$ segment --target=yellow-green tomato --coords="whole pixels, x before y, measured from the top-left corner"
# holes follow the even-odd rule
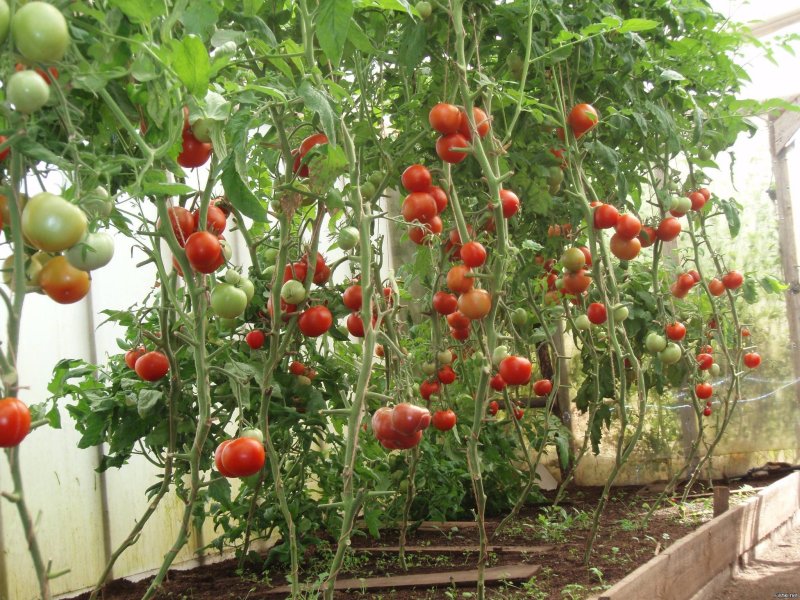
[[[720,365],[717,363],[712,363],[712,364],[709,370],[710,374],[715,377],[719,376],[721,369],[720,370]]]
[[[529,318],[528,313],[524,308],[520,307],[520,308],[515,309],[511,316],[511,320],[513,324],[517,327],[522,327],[527,324]]]
[[[224,277],[224,281],[229,284],[236,285],[240,282],[241,278],[241,274],[234,269],[229,268],[225,273]]]
[[[564,251],[560,261],[563,267],[569,271],[575,272],[583,268],[586,261],[584,253],[579,248],[571,247]]]
[[[680,347],[676,344],[672,343],[668,343],[665,349],[660,352],[659,356],[664,364],[669,365],[675,364],[680,360],[682,355],[682,351]]]
[[[504,345],[500,345],[495,348],[492,355],[492,362],[495,367],[498,367],[499,365],[509,354],[508,348]]]
[[[615,322],[621,322],[627,319],[629,315],[629,310],[627,306],[623,305],[617,305],[613,310],[613,314]]]
[[[192,132],[197,140],[204,143],[211,143],[211,126],[213,122],[211,119],[201,118],[195,121],[191,126]]]
[[[306,297],[306,293],[304,285],[299,281],[291,279],[284,283],[281,289],[281,298],[288,304],[296,305],[303,301]]]
[[[47,252],[59,252],[70,248],[76,244],[85,236],[87,229],[87,220],[85,214],[78,207],[59,196],[46,192],[42,192],[31,198],[24,207],[22,214],[22,230],[26,238],[36,247]]]
[[[9,29],[10,14],[10,10],[6,0],[0,0],[0,43],[3,43],[7,37]]]
[[[436,367],[434,363],[432,362],[426,362],[422,364],[422,370],[424,374],[429,376],[433,375],[436,371]]]
[[[9,79],[6,86],[6,95],[8,100],[15,108],[19,112],[25,114],[30,114],[37,111],[43,107],[49,99],[50,91],[49,85],[45,82],[44,78],[32,70],[25,70],[14,73]]]
[[[449,350],[442,350],[437,353],[437,359],[440,365],[447,365],[451,364],[453,359],[452,352]]]
[[[237,284],[237,287],[244,291],[246,295],[248,303],[253,299],[255,291],[254,285],[250,279],[246,277],[242,276]]]
[[[112,213],[114,206],[114,201],[103,187],[99,186],[98,187],[84,195],[80,202],[81,208],[88,214],[93,217],[104,218],[108,218]]]
[[[655,332],[650,332],[645,340],[645,344],[648,351],[652,354],[656,354],[664,350],[667,346],[667,342],[665,338],[661,335]]]
[[[79,243],[68,250],[65,254],[68,262],[75,268],[85,271],[91,271],[102,267],[108,264],[112,259],[114,252],[114,242],[112,236],[103,232],[93,232],[86,235]]]
[[[244,312],[247,305],[247,298],[244,291],[232,285],[225,283],[219,283],[214,289],[211,294],[211,307],[214,313],[223,318],[232,319],[240,315]]]
[[[15,45],[21,54],[30,61],[38,63],[51,63],[60,61],[64,57],[70,41],[66,20],[63,15],[55,6],[38,0],[26,3],[17,9],[11,22],[11,30]]]
[[[359,231],[356,227],[348,226],[340,230],[338,237],[338,244],[341,249],[346,251],[355,248],[359,243],[360,238],[359,235]]]
[[[250,438],[262,443],[264,442],[264,437],[262,431],[258,429],[254,428],[250,428],[242,431],[239,437],[244,438]]]
[[[579,314],[574,320],[576,328],[579,330],[585,331],[590,329],[592,325],[587,315],[583,314]]]

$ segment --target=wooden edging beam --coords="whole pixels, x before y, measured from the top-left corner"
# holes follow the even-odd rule
[[[660,600],[689,600],[711,583],[716,586],[727,581],[735,570],[741,558],[746,558],[759,543],[800,515],[800,472],[795,472],[764,489],[745,503],[729,510],[678,541],[596,598],[596,600],[641,600],[645,598],[656,598]]]

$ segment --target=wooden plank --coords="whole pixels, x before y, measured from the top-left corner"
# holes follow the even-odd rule
[[[413,588],[424,588],[455,585],[477,584],[478,574],[476,570],[451,571],[434,573],[416,574],[357,579],[340,579],[335,582],[335,590],[371,590]],[[540,569],[540,565],[517,564],[488,568],[483,572],[486,583],[505,581],[513,582],[518,581],[526,581],[535,575]],[[288,585],[265,591],[266,594],[286,594],[292,590]],[[306,584],[305,590],[312,589]]]
[[[405,551],[411,553],[476,553],[480,551],[478,545],[462,546],[432,546],[406,546]],[[550,551],[554,549],[553,545],[530,546],[515,546],[489,545],[486,552],[503,553],[521,553],[542,554]],[[398,553],[400,549],[399,546],[372,546],[368,547],[351,547],[352,551],[357,552],[388,553]]]
[[[790,184],[790,177],[787,157],[786,140],[778,140],[778,124],[788,113],[778,119],[769,121],[769,127],[773,172],[775,179],[775,197],[778,216],[779,248],[784,279],[789,287],[785,293],[790,340],[790,351],[795,377],[800,377],[800,277],[798,273],[798,260]]]
[[[715,486],[713,490],[713,514],[715,518],[729,509],[730,488],[726,486]]]
[[[772,122],[775,131],[774,144],[775,153],[782,153],[800,128],[800,113],[792,111],[784,111],[776,118]],[[792,103],[797,104],[799,98],[793,98]]]

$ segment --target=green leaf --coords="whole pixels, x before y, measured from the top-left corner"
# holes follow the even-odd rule
[[[109,4],[118,8],[133,22],[141,24],[149,24],[158,17],[162,16],[166,14],[166,4],[158,0],[111,0]]]
[[[682,81],[686,79],[682,74],[676,71],[669,69],[664,69],[659,73],[658,80],[659,82],[674,81]]]
[[[257,222],[267,222],[267,213],[265,205],[260,202],[242,180],[237,171],[233,162],[229,161],[223,171],[221,179],[226,196],[236,209],[246,216]]]
[[[335,115],[327,96],[313,87],[308,80],[304,80],[300,85],[297,91],[299,96],[303,99],[307,107],[319,115],[322,127],[330,142],[335,145],[336,141]]]
[[[160,390],[144,389],[139,392],[137,399],[137,411],[141,417],[145,417],[149,411],[161,401],[163,394]]]
[[[354,10],[353,0],[320,0],[316,21],[316,32],[321,48],[333,64],[337,66],[341,58]]]
[[[405,32],[401,41],[399,56],[399,64],[409,69],[415,69],[421,61],[425,53],[427,37],[427,31],[423,23],[418,23],[412,27],[408,27]]]
[[[172,41],[170,45],[172,65],[181,82],[185,85],[189,92],[199,97],[204,97],[208,88],[211,67],[209,55],[205,45],[200,38],[194,35],[185,36],[181,41]]]
[[[720,204],[727,220],[730,233],[732,237],[736,237],[740,231],[741,223],[738,210],[736,208],[730,201],[721,201]]]
[[[193,193],[195,191],[192,187],[185,184],[161,182],[152,182],[144,181],[141,189],[143,195],[164,196],[176,196]]]
[[[180,20],[183,24],[189,34],[195,34],[207,38],[214,30],[222,9],[222,3],[218,1],[206,1],[202,2],[189,2],[180,16]]]
[[[660,25],[659,21],[637,18],[628,19],[623,22],[619,30],[621,33],[647,31],[653,29]]]
[[[768,293],[780,294],[786,291],[790,286],[771,275],[768,275],[761,278],[760,283],[763,289]]]

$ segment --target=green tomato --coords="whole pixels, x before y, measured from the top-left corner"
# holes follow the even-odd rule
[[[114,241],[112,236],[104,232],[89,233],[76,245],[70,248],[65,254],[67,261],[75,268],[85,271],[91,271],[102,267],[108,264],[111,260],[114,254]]]
[[[93,190],[84,195],[80,202],[81,208],[91,217],[96,218],[107,219],[112,213],[114,206],[114,201],[103,187],[99,186]]]
[[[41,76],[32,70],[23,70],[25,71],[16,72],[8,79],[6,92],[7,98],[14,106],[17,111],[24,114],[30,114],[37,111],[43,107],[49,99],[50,91],[49,86]]]
[[[451,351],[446,349],[438,352],[437,355],[437,360],[440,365],[447,365],[451,364],[453,359]]]
[[[238,320],[234,318],[219,318],[219,324],[220,328],[224,330],[233,330],[237,328],[239,324]]]
[[[682,353],[681,347],[673,343],[669,343],[664,350],[663,350],[658,354],[664,364],[669,365],[675,364],[681,359]]]
[[[278,249],[274,248],[267,248],[263,254],[264,263],[268,264],[274,264],[275,263],[279,253]]]
[[[264,272],[263,273],[264,278],[268,281],[272,280],[274,276],[276,268],[274,264],[265,268]]]
[[[17,9],[11,22],[11,30],[15,45],[21,54],[30,61],[38,63],[51,63],[61,61],[65,54],[70,41],[66,20],[63,15],[55,6],[36,0],[28,3]]]
[[[575,319],[575,325],[578,330],[586,331],[591,328],[592,324],[587,315],[585,314],[579,314]]]
[[[629,310],[627,306],[623,305],[617,305],[613,310],[614,321],[619,323],[627,319],[629,315]]]
[[[418,2],[415,6],[416,10],[422,19],[428,19],[432,14],[432,7],[430,3],[424,0]]]
[[[524,62],[521,56],[515,52],[510,53],[506,59],[506,63],[510,70],[516,75],[520,74],[522,71],[524,66]]]
[[[699,149],[698,153],[698,157],[702,160],[711,160],[713,155],[711,151],[708,148],[704,147]]]
[[[719,376],[721,369],[719,364],[717,363],[712,363],[712,364],[709,370],[710,374],[715,377]]]
[[[492,364],[497,368],[503,360],[509,355],[509,351],[506,345],[501,345],[494,348],[492,356]]]
[[[256,440],[260,443],[264,443],[264,437],[262,431],[258,429],[254,428],[250,428],[243,430],[239,436],[241,438],[248,438]]]
[[[682,196],[677,196],[672,198],[670,209],[681,213],[685,213],[691,210],[691,201],[688,197]]]
[[[228,268],[224,276],[224,281],[232,285],[237,285],[240,281],[242,277],[241,274],[234,269]]]
[[[584,253],[579,248],[571,247],[566,250],[562,255],[560,261],[562,266],[569,271],[576,272],[585,266],[586,259]]]
[[[433,375],[436,371],[436,367],[434,363],[432,362],[426,362],[422,364],[422,371],[424,374],[429,376]]]
[[[358,246],[360,239],[360,233],[357,227],[351,226],[347,226],[339,231],[337,242],[340,248],[345,251],[350,250]]]
[[[482,352],[483,351],[477,351],[472,355],[471,359],[479,363],[484,361],[484,356]]]
[[[306,293],[304,285],[300,282],[291,278],[282,286],[280,294],[282,299],[288,304],[296,305],[302,302],[306,297]]]
[[[511,320],[513,324],[517,327],[521,327],[525,326],[528,322],[529,316],[527,311],[523,308],[519,306],[511,315]]]
[[[79,242],[87,232],[87,220],[85,214],[78,207],[59,196],[45,192],[36,195],[27,202],[22,213],[22,231],[26,238],[37,248],[49,252],[59,252],[70,248]]]
[[[245,311],[247,304],[247,298],[244,291],[232,285],[225,283],[218,283],[213,290],[211,294],[211,308],[214,313],[223,318],[232,319],[239,316]]]
[[[384,174],[378,171],[374,171],[368,178],[368,181],[377,188],[382,182],[384,178]]]
[[[304,375],[300,375],[296,377],[296,379],[297,383],[302,386],[306,387],[311,385],[312,384],[312,380],[308,377]]]
[[[220,240],[220,245],[222,250],[223,256],[226,262],[231,260],[233,251],[231,245],[225,240]]]
[[[247,298],[248,303],[253,299],[255,292],[255,288],[253,283],[248,277],[241,276],[237,284],[236,284],[238,288],[244,291]]]
[[[211,128],[214,122],[212,119],[200,118],[195,121],[191,126],[192,133],[198,141],[205,143],[211,143]]]
[[[665,338],[661,335],[655,332],[650,332],[647,336],[645,340],[645,345],[648,351],[652,354],[656,354],[664,350],[667,346],[667,342]]]
[[[0,44],[6,40],[8,34],[9,28],[10,14],[10,10],[6,0],[0,0]]]
[[[365,200],[371,200],[376,193],[377,189],[371,182],[367,181],[360,186],[362,198]]]

